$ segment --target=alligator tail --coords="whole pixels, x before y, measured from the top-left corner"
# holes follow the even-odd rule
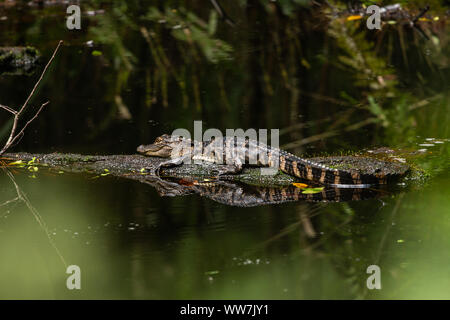
[[[372,184],[380,184],[384,182],[373,175],[362,174],[356,171],[347,171],[331,168],[309,160],[300,158],[296,156],[286,153],[280,155],[280,170],[290,175],[303,179],[319,183],[328,185],[356,187],[366,187]]]

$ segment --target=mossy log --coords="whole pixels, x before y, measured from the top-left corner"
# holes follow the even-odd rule
[[[3,159],[21,166],[40,166],[47,167],[52,170],[75,173],[88,173],[96,175],[112,175],[131,179],[142,180],[147,176],[151,176],[160,163],[167,159],[137,155],[90,155],[54,153],[48,154],[14,153],[9,153],[4,155]],[[399,177],[405,175],[409,168],[407,165],[382,161],[373,158],[350,156],[342,156],[338,157],[320,157],[311,159],[323,164],[341,169],[353,169],[366,174],[382,173],[388,175]],[[261,175],[259,168],[245,168],[242,172],[235,174],[225,174],[222,179],[229,181],[238,181],[246,184],[262,186],[277,186],[289,185],[298,180],[294,177],[279,172],[275,175]],[[184,164],[179,166],[168,168],[163,168],[160,173],[161,177],[168,178],[190,179],[199,178],[214,178],[223,166],[214,164],[197,165],[193,164]]]

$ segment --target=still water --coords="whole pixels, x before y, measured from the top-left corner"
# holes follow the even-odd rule
[[[422,25],[428,40],[415,31],[390,25],[376,36],[344,20],[329,22],[329,15],[316,8],[296,8],[254,1],[241,1],[226,7],[236,24],[235,28],[220,20],[212,7],[182,1],[157,5],[154,1],[115,4],[89,0],[82,8],[82,29],[69,31],[65,26],[65,6],[32,7],[19,1],[13,6],[0,8],[0,40],[3,46],[32,45],[40,50],[45,64],[60,38],[66,41],[31,103],[35,106],[46,100],[51,102],[13,151],[40,152],[72,152],[90,154],[133,154],[137,145],[153,141],[156,136],[181,128],[193,129],[194,120],[202,120],[205,128],[280,128],[280,144],[293,153],[311,155],[338,154],[386,146],[412,156],[404,157],[421,176],[404,180],[399,192],[375,199],[337,203],[313,203],[301,202],[246,208],[228,206],[197,195],[162,197],[149,185],[108,176],[95,179],[88,175],[39,172],[8,168],[0,171],[0,298],[86,299],[383,299],[450,298],[450,246],[449,79],[449,30],[446,21]],[[42,65],[32,74],[0,74],[0,104],[19,107],[30,91],[42,70]],[[81,267],[81,290],[67,290],[68,265]],[[379,265],[381,273],[381,290],[367,289],[368,266]],[[1,115],[2,129],[8,115]]]

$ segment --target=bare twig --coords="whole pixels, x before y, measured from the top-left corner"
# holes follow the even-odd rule
[[[412,19],[412,23],[414,24],[429,11],[430,7],[428,4],[426,7],[424,7],[416,17]]]
[[[44,76],[48,68],[54,59],[54,58],[60,47],[63,42],[64,41],[60,40],[50,59],[41,74],[38,80],[35,84],[32,90],[24,103],[18,111],[16,111],[9,107],[2,105],[0,107],[1,108],[15,115],[12,128],[8,139],[3,148],[1,149],[0,154],[1,155],[10,147],[22,136],[24,135],[24,131],[29,124],[34,120],[35,120],[44,107],[50,102],[44,102],[35,114],[24,126],[16,135],[18,128],[19,122],[30,100],[34,94],[36,90]]]
[[[15,115],[17,112],[9,107],[8,106],[0,105],[0,109],[1,108]]]
[[[18,197],[16,197],[12,199],[6,201],[1,204],[0,203],[0,207],[6,206],[10,204],[11,203],[17,202],[17,201],[21,199]]]
[[[44,107],[48,104],[49,104],[49,101],[46,102],[41,105],[41,106],[32,118],[28,121],[26,123],[17,135],[16,134],[12,140],[11,139],[10,145],[14,144],[18,138],[22,137],[24,134],[24,132],[28,125],[37,118],[40,113]]]

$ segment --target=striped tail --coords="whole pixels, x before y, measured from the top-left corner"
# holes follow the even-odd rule
[[[321,164],[286,153],[280,155],[280,170],[290,175],[303,179],[323,184],[341,187],[347,186],[352,188],[359,187],[367,187],[372,184],[380,184],[380,180],[376,177],[372,175],[362,174],[356,171],[347,171],[331,168]]]

